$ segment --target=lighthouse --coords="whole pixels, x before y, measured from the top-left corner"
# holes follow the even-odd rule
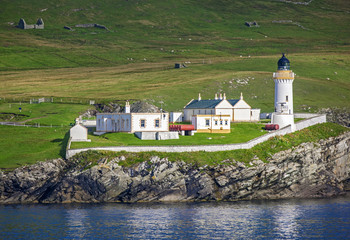
[[[295,128],[294,124],[293,103],[293,88],[294,74],[290,68],[290,61],[286,58],[284,53],[280,60],[279,58],[277,72],[273,72],[273,77],[275,84],[274,112],[271,119],[272,124],[278,124],[281,129],[286,126],[291,125],[291,127],[293,132]]]

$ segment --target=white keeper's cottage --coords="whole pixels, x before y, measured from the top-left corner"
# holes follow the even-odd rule
[[[214,115],[219,116],[228,115],[231,122],[241,122],[260,121],[260,109],[252,109],[248,103],[244,101],[242,93],[239,99],[226,99],[226,96],[224,92],[223,96],[221,93],[219,97],[215,93],[215,98],[211,100],[202,100],[200,94],[197,100],[192,99],[184,108],[184,121],[190,122],[193,116],[200,115]]]
[[[156,113],[130,113],[130,106],[127,101],[125,108],[125,113],[98,113],[96,120],[96,132],[102,132],[100,133],[109,132],[126,132],[130,133],[141,132],[169,132],[169,114],[164,112]]]

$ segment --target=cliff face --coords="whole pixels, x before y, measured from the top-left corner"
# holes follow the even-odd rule
[[[183,162],[170,162],[166,159],[160,159],[156,157],[130,168],[119,166],[118,162],[123,161],[123,157],[93,167],[87,170],[81,170],[77,163],[60,159],[43,162],[30,166],[19,168],[9,173],[0,173],[0,203],[19,203],[42,202],[46,203],[69,202],[103,202],[172,201],[232,200],[324,197],[336,196],[350,190],[350,132],[338,137],[320,141],[319,143],[305,143],[296,148],[278,153],[271,157],[269,163],[264,163],[259,160],[253,160],[248,167],[239,162],[231,161],[226,165],[219,165],[215,167],[206,167],[196,168]]]

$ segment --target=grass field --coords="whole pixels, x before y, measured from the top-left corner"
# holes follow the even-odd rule
[[[24,165],[55,158],[65,158],[65,151],[69,136],[67,127],[61,128],[38,128],[24,127],[2,126],[0,124],[0,132],[1,136],[0,141],[0,169],[12,169]]]
[[[158,1],[154,0],[144,1],[133,0],[127,1],[95,0],[77,1],[68,0],[63,3],[39,0],[34,3],[22,0],[16,1],[3,0],[0,12],[0,80],[2,84],[0,91],[0,97],[23,99],[35,96],[42,97],[74,97],[118,100],[135,99],[147,99],[169,111],[179,110],[200,92],[204,98],[213,98],[215,92],[226,92],[230,98],[238,98],[241,91],[249,104],[264,111],[273,111],[273,89],[272,72],[276,70],[276,64],[282,52],[286,52],[291,62],[293,71],[297,74],[294,86],[295,111],[308,110],[312,111],[324,107],[347,107],[350,100],[350,55],[350,31],[348,27],[350,6],[346,0],[326,0],[314,1],[308,5],[301,5],[276,1],[253,0],[249,1],[188,1],[180,0]],[[8,23],[16,23],[22,17],[29,23],[34,23],[39,16],[43,18],[45,23],[45,30],[21,30]],[[63,26],[73,26],[80,23],[97,23],[105,25],[110,30],[77,28],[73,31],[64,30]],[[175,62],[190,62],[187,69],[173,69]],[[260,27],[247,28],[243,22],[257,20]],[[236,80],[249,79],[248,84],[239,84]]]
[[[294,111],[316,111],[321,108],[335,107],[350,108],[350,27],[350,6],[348,0],[318,0],[306,5],[270,0],[233,1],[221,0],[170,0],[166,1],[150,0],[146,1],[134,0],[69,0],[63,1],[45,0],[30,1],[20,0],[16,1],[2,0],[0,11],[0,99],[13,99],[24,102],[34,97],[75,98],[85,102],[90,99],[102,101],[146,100],[168,111],[180,110],[193,98],[197,98],[199,92],[203,99],[213,98],[215,93],[225,92],[228,98],[238,98],[242,91],[245,99],[253,108],[261,108],[262,112],[273,111],[274,87],[272,76],[282,52],[287,53],[293,71],[297,74],[294,83]],[[45,125],[69,125],[87,105],[56,105],[55,110],[47,106],[23,106],[23,116],[15,116],[16,122],[32,119],[29,123],[39,123]],[[45,30],[23,30],[14,27],[21,17],[29,24],[34,24],[39,17],[44,18]],[[93,28],[76,28],[75,24],[98,23],[106,26],[109,30]],[[245,21],[257,21],[260,27],[245,27]],[[174,63],[186,63],[188,68],[174,69]],[[0,104],[0,112],[8,112],[8,104]],[[13,105],[10,112],[18,113],[18,106]],[[68,31],[62,26],[71,26],[75,31]],[[60,139],[64,138],[66,132],[62,132]],[[2,136],[1,141],[7,138]]]
[[[263,129],[264,124],[246,123],[235,123],[231,125],[231,133],[223,134],[199,133],[194,134],[194,136],[179,136],[179,139],[166,140],[162,141],[154,140],[141,140],[137,138],[134,134],[124,133],[109,133],[99,136],[90,135],[87,137],[93,141],[90,142],[74,142],[71,144],[71,148],[99,147],[106,146],[148,146],[157,145],[161,146],[182,145],[199,145],[222,144],[226,144],[246,142],[252,139],[262,135],[267,132]]]
[[[72,104],[50,103],[31,104],[27,103],[0,103],[0,121],[24,122],[27,125],[33,125],[37,124],[49,126],[67,126],[71,124],[75,124],[75,120],[79,115],[93,106],[78,104]],[[19,114],[14,116],[5,113],[10,113]]]

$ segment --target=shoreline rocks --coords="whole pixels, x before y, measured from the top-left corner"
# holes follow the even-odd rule
[[[126,159],[122,157],[116,158],[110,161],[103,160],[97,165],[85,170],[79,163],[72,160],[57,159],[19,168],[9,173],[0,172],[0,203],[61,203],[84,202],[88,203],[99,202],[154,202],[199,201],[229,201],[263,199],[305,198],[317,198],[338,196],[350,190],[350,131],[338,137],[320,141],[316,143],[304,143],[295,148],[280,152],[272,156],[267,164],[258,159],[252,160],[249,166],[233,160],[227,165],[196,167],[182,161],[172,162],[155,156],[131,167],[124,167],[118,164]]]

